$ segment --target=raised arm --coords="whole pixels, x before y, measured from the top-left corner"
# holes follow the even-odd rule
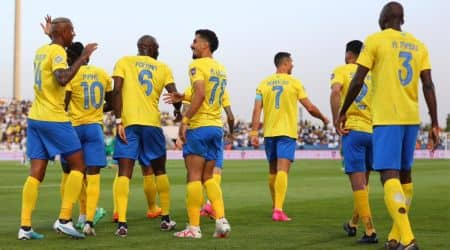
[[[81,55],[69,68],[65,69],[58,69],[53,72],[54,75],[58,83],[63,86],[67,85],[72,79],[76,74],[81,66],[85,64],[91,55],[97,48],[97,44],[96,43],[92,43],[86,45]]]

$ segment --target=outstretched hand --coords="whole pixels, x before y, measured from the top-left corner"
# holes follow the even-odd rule
[[[97,49],[98,45],[97,43],[90,43],[86,45],[83,50],[81,56],[81,58],[85,59],[85,60],[89,58],[96,49]]]
[[[49,36],[51,36],[51,24],[52,20],[50,15],[46,15],[44,19],[45,21],[45,25],[44,23],[40,23],[40,25],[44,33],[45,34]]]
[[[170,104],[178,103],[184,100],[184,94],[176,92],[171,92],[173,93],[167,93],[163,94],[163,99],[165,103]]]

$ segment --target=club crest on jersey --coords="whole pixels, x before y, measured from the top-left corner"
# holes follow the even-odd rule
[[[54,62],[56,64],[62,63],[64,59],[63,58],[63,57],[58,55],[58,56],[55,57]]]
[[[196,68],[191,68],[190,71],[190,72],[193,77],[196,73]]]

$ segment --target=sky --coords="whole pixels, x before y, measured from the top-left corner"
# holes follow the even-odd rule
[[[345,43],[353,39],[363,40],[372,33],[379,31],[377,21],[381,8],[387,1],[373,0],[369,1],[351,0],[334,1],[330,0],[300,1],[275,0],[179,1],[168,0],[162,1],[134,0],[123,1],[89,0],[66,1],[38,0],[22,0],[21,39],[21,92],[24,99],[33,99],[33,60],[36,49],[49,41],[39,26],[46,14],[56,17],[64,16],[72,19],[76,34],[75,40],[85,43],[96,42],[100,45],[91,58],[90,64],[102,67],[111,73],[115,62],[123,56],[137,54],[136,42],[144,33],[155,36],[160,44],[159,59],[171,66],[179,91],[189,85],[188,68],[192,55],[190,47],[196,29],[205,28],[214,30],[219,38],[219,48],[214,57],[224,64],[228,72],[227,88],[230,92],[233,110],[237,117],[250,122],[256,86],[266,77],[275,72],[273,57],[279,51],[291,52],[294,63],[293,75],[302,81],[310,98],[327,116],[331,117],[329,101],[330,87],[330,75],[334,68],[344,63]],[[413,34],[428,46],[432,67],[432,73],[437,92],[439,123],[445,127],[445,120],[450,111],[450,87],[449,82],[450,46],[450,2],[443,0],[409,0],[401,1],[405,10],[405,24],[402,29]],[[0,4],[0,77],[0,97],[12,97],[14,26],[14,0],[2,0]],[[420,88],[420,110],[422,121],[427,124],[430,120]],[[161,110],[171,111],[171,106],[161,105]],[[304,119],[313,119],[308,114]]]

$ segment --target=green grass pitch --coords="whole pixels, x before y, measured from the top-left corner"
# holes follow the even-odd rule
[[[214,222],[206,218],[202,218],[202,226],[203,238],[198,240],[173,238],[171,233],[159,231],[159,219],[151,220],[145,218],[146,204],[143,193],[140,169],[136,167],[130,190],[130,197],[128,211],[129,237],[121,239],[114,236],[115,226],[111,221],[112,198],[111,186],[116,170],[112,168],[104,169],[102,173],[102,187],[99,205],[108,211],[107,216],[96,226],[97,236],[81,240],[74,240],[55,233],[51,228],[59,212],[60,202],[59,192],[60,170],[59,164],[49,165],[45,180],[41,185],[36,209],[33,215],[33,227],[35,231],[45,234],[45,239],[38,241],[20,241],[16,239],[19,224],[22,186],[28,173],[28,167],[11,162],[0,162],[0,249],[127,249],[131,248],[142,249],[383,249],[383,244],[391,224],[391,220],[385,209],[382,188],[379,181],[378,173],[373,173],[370,182],[370,196],[372,212],[380,243],[368,246],[361,246],[354,242],[362,235],[363,227],[359,227],[357,238],[348,238],[342,230],[342,223],[350,218],[352,210],[352,194],[347,178],[342,172],[339,161],[323,160],[297,160],[291,168],[285,210],[294,220],[287,223],[271,222],[271,203],[267,183],[267,163],[262,161],[226,161],[222,185],[227,215],[232,227],[231,237],[227,239],[213,239]],[[450,249],[449,238],[450,194],[450,160],[416,160],[414,168],[414,196],[410,217],[415,234],[421,249]],[[184,228],[187,218],[185,207],[185,170],[182,161],[168,161],[167,167],[171,183],[172,197],[172,216],[177,222],[178,229]],[[77,219],[77,208],[73,217]]]

